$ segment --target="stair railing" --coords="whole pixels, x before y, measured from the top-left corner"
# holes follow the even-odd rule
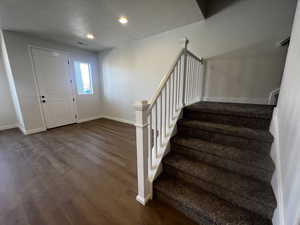
[[[203,59],[197,57],[187,49],[189,40],[185,39],[185,46],[180,52],[175,62],[170,71],[162,80],[155,94],[150,102],[146,101],[137,102],[135,106],[136,110],[136,131],[137,153],[138,196],[136,200],[145,205],[148,200],[152,198],[152,182],[154,181],[156,174],[160,167],[162,159],[166,152],[171,137],[183,107],[192,104],[201,100],[204,87]]]
[[[268,103],[270,105],[277,105],[278,97],[279,99],[280,88],[278,88],[274,90],[269,94]]]

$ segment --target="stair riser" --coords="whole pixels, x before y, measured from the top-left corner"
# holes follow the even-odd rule
[[[174,151],[177,153],[205,162],[208,164],[222,168],[236,173],[242,175],[248,176],[252,178],[257,179],[264,182],[270,182],[273,172],[251,166],[246,166],[240,163],[231,160],[227,160],[219,156],[217,156],[204,152],[200,150],[195,150],[187,148],[177,145],[173,143],[172,146],[172,151]]]
[[[269,154],[270,152],[271,147],[271,143],[258,141],[252,139],[248,139],[241,137],[233,136],[225,134],[213,132],[208,131],[199,129],[192,128],[180,126],[178,126],[178,133],[183,135],[202,139],[202,140],[214,143],[226,145],[248,150],[255,151],[258,153],[262,153]]]
[[[243,208],[259,214],[270,219],[272,219],[273,215],[273,208],[267,206],[252,200],[246,198],[242,196],[237,193],[232,192],[219,186],[209,183],[205,181],[182,172],[176,169],[165,164],[163,166],[164,172],[170,176],[172,176],[176,179],[179,179],[187,183],[191,184],[204,190],[214,194],[220,198],[225,199],[223,200],[229,201]]]
[[[269,129],[270,121],[270,119],[255,118],[247,117],[243,117],[231,115],[226,115],[210,113],[198,112],[188,110],[184,110],[184,112],[183,117],[189,119],[204,121],[209,122],[220,123],[235,126],[239,126],[246,127],[254,129],[258,129],[267,130]]]
[[[191,208],[187,206],[185,206],[179,202],[170,198],[157,190],[154,190],[154,199],[156,199],[163,202],[172,207],[176,209],[185,215],[192,220],[201,225],[214,225],[217,224],[207,218],[203,215],[200,215]]]

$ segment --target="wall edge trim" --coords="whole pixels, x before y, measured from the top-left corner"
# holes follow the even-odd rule
[[[18,127],[24,135],[29,135],[42,132],[46,131],[48,129],[42,128],[44,127],[38,128],[27,130],[23,127],[22,126],[18,126]]]
[[[106,116],[102,116],[102,118],[108,119],[124,123],[132,125],[135,125],[135,122],[130,120],[120,118],[116,117]]]
[[[100,119],[104,117],[102,115],[98,115],[98,116],[91,117],[80,119],[78,119],[77,123],[81,123],[90,121]]]
[[[275,161],[276,165],[276,169],[274,175],[272,176],[276,176],[277,180],[277,184],[278,186],[276,191],[272,185],[275,194],[276,192],[278,197],[277,202],[278,211],[279,223],[281,225],[285,225],[285,218],[283,204],[283,198],[282,181],[281,164],[280,153],[280,149],[279,130],[279,124],[278,109],[279,108],[275,107],[273,112],[273,116],[272,121],[274,124],[274,128],[273,132],[271,132],[274,137],[274,141],[276,152],[275,151],[276,156]]]

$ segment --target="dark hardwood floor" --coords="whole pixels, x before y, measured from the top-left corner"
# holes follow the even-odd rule
[[[147,207],[141,206],[135,199],[137,191],[136,168],[135,128],[130,125],[103,119],[54,129],[42,133],[29,136],[22,135],[19,130],[15,129],[0,132],[0,225],[162,225],[194,225],[194,223],[172,208],[156,201],[152,201]]]

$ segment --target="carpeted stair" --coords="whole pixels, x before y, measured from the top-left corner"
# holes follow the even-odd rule
[[[202,102],[184,108],[183,117],[178,123],[178,132],[171,142],[171,151],[163,160],[163,172],[154,183],[154,197],[169,204],[202,225],[272,225],[271,221],[276,204],[276,200],[270,182],[274,169],[274,164],[269,154],[273,138],[268,130],[274,106],[261,105]]]

